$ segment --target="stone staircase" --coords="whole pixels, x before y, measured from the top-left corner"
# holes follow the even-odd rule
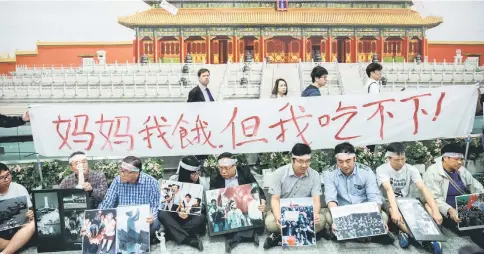
[[[341,77],[341,84],[340,84],[343,88],[344,94],[346,94],[365,93],[364,88],[363,78],[360,73],[359,70],[359,65],[357,64],[338,64]]]

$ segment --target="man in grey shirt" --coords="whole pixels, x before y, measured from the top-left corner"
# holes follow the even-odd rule
[[[321,180],[318,172],[310,168],[311,149],[308,145],[299,143],[292,148],[292,163],[281,167],[274,172],[272,182],[270,186],[269,193],[272,195],[271,200],[271,211],[268,212],[265,221],[265,225],[268,231],[272,233],[266,240],[264,244],[264,249],[268,249],[275,246],[281,245],[282,238],[281,233],[281,214],[280,199],[291,198],[297,198],[312,197],[313,202],[314,222],[316,232],[319,232],[325,225],[324,215],[320,215],[320,196],[322,195]]]

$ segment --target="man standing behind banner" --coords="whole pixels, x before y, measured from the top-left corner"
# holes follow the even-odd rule
[[[324,67],[318,65],[318,66],[314,67],[311,73],[312,84],[310,85],[302,92],[301,97],[321,96],[320,90],[319,89],[325,86],[327,82],[327,78],[328,72]]]
[[[84,182],[82,188],[91,195],[91,200],[93,200],[93,207],[98,206],[102,201],[107,191],[107,182],[105,177],[103,173],[90,170],[87,157],[84,152],[79,151],[71,154],[69,158],[69,162],[70,168],[73,173],[64,178],[60,184],[59,188],[63,189],[76,188],[78,185],[79,180],[78,177],[79,172],[78,171],[79,167],[83,168],[84,178]]]
[[[401,230],[398,235],[399,244],[401,248],[407,248],[409,245],[409,230],[400,212],[397,204],[396,197],[400,197],[405,198],[409,197],[411,184],[415,184],[427,201],[428,205],[432,208],[432,217],[438,225],[442,223],[442,217],[438,211],[437,205],[433,198],[432,194],[426,187],[417,168],[405,163],[406,159],[405,154],[405,148],[402,143],[396,142],[388,145],[386,155],[387,163],[379,166],[376,170],[378,184],[382,189],[382,191],[387,199],[382,206],[383,210],[390,215],[392,221]],[[424,242],[423,246],[435,253],[441,253],[441,244],[438,242]]]
[[[267,215],[265,220],[266,228],[272,234],[266,240],[264,244],[264,249],[268,249],[275,246],[280,246],[282,241],[281,230],[281,214],[280,199],[291,198],[297,198],[312,197],[315,229],[317,232],[321,231],[325,224],[324,216],[320,215],[320,196],[322,195],[321,180],[320,176],[317,171],[310,168],[311,158],[311,149],[307,144],[297,143],[292,149],[292,163],[281,167],[274,172],[271,186],[268,193],[272,194],[271,201],[271,210]]]
[[[25,125],[28,121],[29,123],[30,119],[29,113],[27,110],[22,117],[16,116],[8,116],[0,114],[0,128],[11,128],[20,126]]]
[[[457,216],[455,197],[457,196],[475,193],[484,193],[484,189],[481,183],[473,177],[471,173],[462,166],[464,157],[465,149],[457,144],[447,144],[441,150],[442,157],[435,158],[436,163],[429,167],[423,175],[423,179],[426,185],[432,192],[440,212],[444,217],[443,224],[450,228],[458,234],[465,234],[457,229],[457,224],[462,220]],[[470,235],[471,239],[482,248],[484,248],[484,236],[481,228],[476,230],[470,230],[464,233]]]
[[[369,94],[376,94],[380,93],[380,81],[382,77],[382,73],[381,72],[383,68],[379,63],[371,63],[367,66],[366,71],[366,73],[369,79],[365,85],[365,92]]]
[[[354,146],[347,142],[336,145],[335,150],[335,155],[337,164],[329,168],[329,170],[323,171],[324,175],[325,203],[326,201],[328,208],[347,205],[358,204],[368,202],[373,202],[377,203],[380,209],[383,202],[382,197],[378,188],[375,175],[370,167],[359,163],[355,163],[356,159],[356,154]],[[329,208],[325,214],[327,225],[326,230],[331,231],[325,235],[331,238],[335,239],[333,232],[334,228],[332,216]],[[375,240],[381,243],[393,243],[393,239],[390,234],[374,237]],[[386,226],[388,219],[386,213],[381,211],[382,218]],[[370,240],[373,238],[364,238],[360,241]]]

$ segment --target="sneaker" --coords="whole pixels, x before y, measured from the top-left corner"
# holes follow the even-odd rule
[[[263,249],[269,249],[276,246],[281,246],[282,244],[282,238],[280,234],[276,233],[272,233],[271,235],[267,237],[264,243]]]
[[[401,248],[407,248],[409,245],[409,238],[408,234],[403,232],[399,232],[398,237],[399,244]]]
[[[425,249],[431,253],[436,254],[442,254],[443,252],[441,243],[436,241],[431,241],[433,242],[423,242],[422,244]]]

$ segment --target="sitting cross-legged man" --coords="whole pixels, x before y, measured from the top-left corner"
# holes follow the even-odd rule
[[[271,211],[267,213],[265,220],[266,229],[272,234],[266,240],[264,244],[264,249],[268,249],[272,247],[282,245],[281,227],[281,213],[280,200],[287,198],[295,198],[312,197],[315,229],[316,233],[322,230],[325,224],[325,218],[320,212],[321,204],[320,197],[322,194],[321,179],[319,173],[310,167],[311,157],[311,149],[307,144],[298,143],[292,149],[292,163],[281,167],[274,172],[272,178],[269,193],[272,194],[271,201]]]
[[[381,210],[382,201],[382,197],[377,185],[376,177],[372,169],[365,165],[356,162],[355,147],[351,144],[346,142],[337,145],[334,150],[337,164],[324,171],[324,181],[325,199],[328,209],[325,214],[327,225],[325,235],[330,238],[335,239],[333,231],[335,228],[330,210],[333,207],[357,204],[368,202],[375,202]],[[373,240],[377,242],[391,244],[394,240],[390,233],[374,237],[368,237],[360,238],[359,241],[363,242]],[[388,218],[385,212],[381,211],[382,218],[387,229]]]
[[[20,227],[0,232],[0,248],[1,254],[11,254],[16,253],[23,248],[26,248],[31,240],[35,232],[34,214],[32,210],[32,204],[28,193],[25,187],[12,181],[12,177],[11,172],[7,165],[0,163],[0,200],[4,200],[17,197],[26,196],[29,209],[26,215],[29,220],[29,222]]]
[[[482,185],[478,180],[474,178],[472,174],[462,166],[464,157],[465,149],[459,145],[455,144],[446,144],[441,150],[442,157],[435,158],[435,163],[429,167],[423,175],[423,179],[425,184],[432,192],[439,211],[444,216],[443,225],[449,228],[459,235],[469,235],[474,242],[482,248],[484,248],[484,236],[482,228],[473,230],[463,231],[459,231],[456,225],[462,221],[462,215],[457,214],[455,197],[462,195],[477,193],[484,193],[484,189]],[[432,210],[430,206],[426,206],[427,210]]]
[[[409,238],[410,232],[399,210],[397,203],[396,198],[408,198],[410,195],[410,185],[415,184],[427,202],[428,206],[432,208],[432,217],[438,225],[442,223],[442,217],[438,210],[437,204],[434,200],[431,192],[427,189],[417,168],[406,163],[405,150],[403,143],[396,142],[389,144],[386,148],[386,154],[387,162],[376,169],[377,178],[378,184],[382,190],[382,192],[386,198],[382,207],[385,212],[390,215],[392,221],[399,229],[398,238],[400,247],[405,248],[409,246]],[[441,253],[441,244],[438,242],[421,242],[422,245],[433,253]]]

